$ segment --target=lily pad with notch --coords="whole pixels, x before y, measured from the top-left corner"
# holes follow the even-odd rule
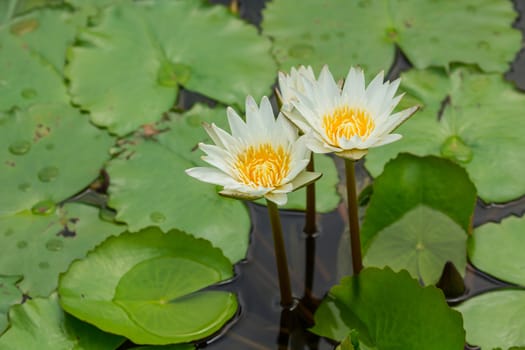
[[[0,275],[0,294],[2,297],[0,300],[0,334],[2,334],[8,326],[9,322],[7,316],[9,308],[13,305],[21,302],[23,298],[23,293],[18,289],[16,285],[22,278],[22,276],[6,276]]]
[[[258,35],[255,28],[251,27],[229,13],[225,7],[205,5],[199,1],[164,1],[134,2],[129,1],[118,3],[103,10],[98,24],[82,32],[80,38],[84,44],[72,47],[68,75],[71,81],[71,91],[74,101],[91,112],[93,122],[119,135],[128,134],[141,125],[158,121],[162,115],[172,107],[178,94],[178,85],[225,103],[241,105],[246,95],[261,96],[270,92],[270,87],[274,81],[276,68],[270,54],[270,44],[267,39]]]
[[[402,75],[402,89],[408,93],[407,102],[418,102],[425,107],[396,130],[404,137],[399,141],[380,148],[371,149],[367,156],[365,165],[373,176],[378,176],[387,162],[398,154],[404,152],[420,155],[434,155],[448,158],[465,168],[476,188],[480,197],[487,202],[506,202],[525,195],[525,183],[521,175],[525,170],[525,141],[523,134],[525,123],[522,112],[525,108],[525,96],[517,91],[498,74],[483,74],[464,67],[459,67],[448,74],[441,70],[411,71]]]
[[[137,233],[128,233],[109,239],[89,254],[85,259],[74,262],[61,278],[59,292],[63,308],[78,318],[92,324],[105,331],[126,336],[137,344],[150,344],[161,345],[175,343],[184,343],[203,338],[219,330],[237,311],[237,299],[233,293],[205,289],[206,287],[233,277],[233,268],[229,260],[206,240],[195,238],[175,229],[165,234],[153,226]]]
[[[353,329],[359,333],[359,340],[367,349],[390,350],[400,349],[455,350],[463,349],[465,338],[461,316],[458,312],[449,308],[441,291],[433,286],[423,287],[405,271],[395,273],[389,269],[365,268],[358,276],[344,277],[339,284],[332,288],[315,313],[315,326],[311,329],[314,333],[341,342]]]

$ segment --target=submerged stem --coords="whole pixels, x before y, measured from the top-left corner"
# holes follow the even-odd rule
[[[350,159],[345,158],[346,182],[347,191],[348,213],[351,248],[353,271],[354,275],[358,275],[363,268],[360,238],[360,232],[358,214],[358,210],[355,175],[355,161]]]
[[[281,305],[284,307],[291,307],[293,304],[293,300],[291,292],[290,277],[289,278],[288,266],[280,219],[277,206],[274,202],[267,200],[267,205],[271,223],[274,245],[278,274],[281,299]]]
[[[316,221],[316,202],[315,181],[306,187],[306,221],[304,231],[308,236],[310,236],[317,232]],[[315,170],[313,152],[311,155],[309,164],[307,166],[306,170],[312,172]]]

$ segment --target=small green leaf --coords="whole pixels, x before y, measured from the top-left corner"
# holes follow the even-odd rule
[[[0,303],[0,334],[2,334],[7,327],[9,323],[7,317],[8,309],[13,305],[22,301],[22,292],[18,289],[16,285],[22,278],[21,276],[0,276],[0,296],[1,294]]]
[[[12,326],[0,338],[0,348],[4,350],[113,350],[126,340],[121,337],[102,332],[94,327],[65,314],[60,307],[57,296],[53,294],[47,299],[38,298],[26,301],[24,304],[15,306],[11,309],[9,315]]]
[[[503,220],[500,224],[492,223],[488,223],[475,229],[473,236],[470,237],[468,243],[468,255],[470,260],[477,268],[502,280],[518,284],[525,286],[525,263],[522,258],[525,245],[525,218],[510,217]]]
[[[366,159],[366,167],[373,176],[378,176],[386,163],[400,153],[406,152],[419,155],[434,155],[449,158],[465,168],[476,187],[481,198],[487,202],[505,202],[525,195],[525,182],[521,176],[525,171],[525,152],[520,151],[525,148],[523,134],[525,127],[525,120],[522,116],[522,112],[525,108],[525,96],[517,91],[498,74],[481,74],[466,68],[459,68],[451,71],[450,76],[441,70],[411,71],[402,75],[402,89],[407,92],[408,101],[419,103],[423,105],[422,109],[396,130],[404,136],[401,140],[383,147],[371,149]]]
[[[100,169],[109,157],[109,149],[114,140],[106,133],[92,126],[86,118],[76,110],[66,105],[37,105],[28,109],[17,112],[0,121],[0,177],[0,181],[6,188],[0,197],[0,216],[9,215],[40,206],[45,202],[48,209],[53,203],[57,203],[80,191],[98,176]]]
[[[164,344],[190,342],[211,335],[222,327],[237,311],[237,300],[232,293],[216,291],[202,291],[203,288],[232,277],[233,269],[228,259],[217,248],[213,248],[209,242],[174,230],[165,234],[156,228],[149,228],[133,234],[128,233],[113,239],[109,239],[88,255],[86,259],[74,262],[66,274],[62,275],[59,290],[62,305],[67,312],[100,328],[109,332],[124,335],[137,344]]]
[[[311,329],[316,334],[340,341],[346,337],[351,330],[356,330],[359,334],[359,339],[366,349],[375,348],[383,350],[417,349],[436,350],[462,350],[465,339],[461,315],[457,312],[449,308],[441,291],[434,287],[422,287],[404,271],[396,273],[389,269],[366,268],[357,276],[343,278],[338,286],[333,287],[316,312],[315,317],[315,326]]]
[[[384,229],[400,220],[406,213],[420,205],[439,211],[448,216],[466,232],[470,232],[472,216],[476,198],[476,190],[463,168],[449,161],[433,157],[418,157],[407,154],[402,154],[386,165],[383,173],[375,180],[373,194],[362,227],[362,239],[363,245],[367,250],[374,236]],[[444,218],[435,218],[444,224]],[[455,234],[459,227],[453,229]]]
[[[65,271],[73,260],[84,257],[87,252],[109,236],[118,234],[123,231],[123,227],[100,220],[98,209],[80,204],[67,204],[48,215],[35,215],[25,212],[11,216],[0,217],[0,245],[5,250],[0,256],[0,274],[15,274],[24,276],[18,287],[26,294],[32,297],[49,295],[58,285],[58,277],[60,273]]]
[[[467,337],[467,343],[479,346],[483,349],[496,349],[512,350],[518,347],[525,347],[525,334],[522,329],[525,329],[525,319],[523,315],[525,311],[525,291],[521,290],[499,290],[488,292],[468,300],[455,308],[462,313]]]
[[[424,205],[419,205],[409,211],[399,220],[377,233],[369,246],[363,262],[365,266],[382,267],[388,266],[395,271],[405,269],[414,277],[426,285],[438,283],[445,264],[449,261],[453,263],[458,271],[463,275],[466,267],[466,244],[467,236],[462,228],[445,214]]]

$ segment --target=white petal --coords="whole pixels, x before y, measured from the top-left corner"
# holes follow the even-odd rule
[[[301,173],[292,181],[292,183],[294,191],[304,186],[306,186],[314,182],[318,179],[322,177],[322,173],[318,172],[315,172],[305,171]]]
[[[343,96],[345,100],[350,105],[360,105],[363,103],[365,96],[365,82],[364,73],[362,69],[358,67],[351,67],[348,74],[344,84],[343,91]]]
[[[231,186],[236,184],[237,182],[228,175],[218,169],[206,167],[193,167],[195,168],[185,169],[186,174],[199,180],[205,182],[218,185],[225,186]]]
[[[325,142],[324,142],[314,135],[313,137],[310,137],[307,141],[307,146],[312,152],[317,153],[323,153],[321,154],[334,152],[341,151],[341,149],[329,145]]]
[[[211,125],[207,123],[203,122],[202,124],[205,130],[215,144],[221,147],[225,148],[225,146],[220,137],[217,135],[216,128],[219,129],[212,123]]]
[[[227,115],[230,128],[233,137],[242,137],[242,135],[246,135],[248,129],[246,125],[242,119],[233,108],[229,107],[227,109]]]
[[[279,206],[285,205],[287,202],[287,195],[283,193],[276,193],[270,192],[264,195],[264,197],[268,200],[272,201],[273,202]]]
[[[389,134],[385,136],[381,139],[381,140],[372,145],[371,147],[376,147],[391,143],[396,141],[402,138],[402,135],[398,134]]]

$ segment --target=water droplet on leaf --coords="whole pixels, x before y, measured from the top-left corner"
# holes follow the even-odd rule
[[[315,50],[314,49],[311,45],[307,44],[296,44],[290,48],[288,52],[290,56],[297,58],[307,58],[309,57],[313,54]]]
[[[47,144],[45,147],[46,150],[53,150],[55,146],[53,145],[55,144],[49,143],[51,144]]]
[[[31,187],[31,184],[26,182],[24,183],[22,183],[18,185],[18,189],[23,192],[27,192]]]
[[[26,34],[31,32],[38,28],[39,24],[39,22],[35,19],[28,19],[16,23],[11,26],[9,31],[13,34],[18,36]]]
[[[61,240],[57,239],[51,239],[47,241],[46,245],[46,249],[50,251],[60,251],[63,247],[63,243]]]
[[[50,200],[43,200],[34,205],[31,210],[33,214],[38,215],[49,215],[54,213],[56,208],[56,206],[54,202]]]
[[[44,269],[48,269],[50,267],[49,263],[45,262],[40,262],[38,265],[39,268]]]
[[[23,140],[19,140],[14,142],[9,146],[9,152],[15,155],[22,155],[27,153],[31,148],[31,143],[27,141]]]
[[[22,249],[26,248],[28,244],[26,241],[20,241],[18,242],[17,243],[17,248]]]
[[[162,213],[158,212],[154,212],[150,214],[150,218],[152,222],[157,223],[161,223],[165,221],[166,217]]]
[[[4,232],[4,236],[12,236],[10,235],[14,234],[14,230],[11,228],[7,228]]]
[[[38,178],[43,182],[48,182],[52,181],[59,175],[59,171],[57,167],[53,166],[49,166],[41,169],[38,174]]]
[[[444,157],[460,163],[469,163],[472,159],[473,153],[470,147],[464,143],[464,142],[459,136],[453,135],[446,139],[442,146],[440,150],[442,156]]]
[[[490,44],[486,41],[482,40],[477,43],[477,47],[481,49],[487,50],[490,49]]]
[[[33,89],[29,88],[25,88],[27,89],[22,90],[21,95],[23,98],[28,99],[32,99],[36,97],[37,95],[37,91]]]

